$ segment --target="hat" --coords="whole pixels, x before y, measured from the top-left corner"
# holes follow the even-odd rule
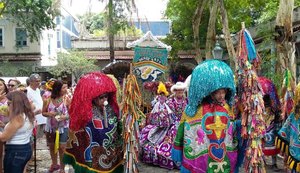
[[[185,83],[181,82],[177,82],[176,84],[171,87],[171,92],[174,93],[176,89],[177,90],[186,90],[187,87]]]
[[[98,72],[92,72],[88,73],[81,77],[76,86],[73,97],[71,102],[71,106],[69,111],[70,117],[70,129],[75,131],[80,129],[84,127],[88,122],[92,120],[93,115],[92,108],[92,100],[106,93],[110,93],[109,94],[108,102],[119,119],[119,109],[118,104],[116,98],[116,93],[117,89],[112,79],[106,75],[102,73]]]
[[[166,96],[170,95],[169,94],[167,90],[165,85],[161,82],[159,82],[159,85],[157,90],[157,94],[161,94],[162,93]]]
[[[232,106],[234,98],[235,92],[235,86],[233,77],[233,73],[230,67],[225,63],[221,61],[217,60],[206,60],[200,64],[193,70],[190,83],[189,90],[188,98],[189,102],[185,109],[186,114],[191,117],[192,117],[196,114],[198,106],[206,96],[208,96],[216,90],[225,88],[229,90],[228,91],[225,97],[226,100],[229,105]]]

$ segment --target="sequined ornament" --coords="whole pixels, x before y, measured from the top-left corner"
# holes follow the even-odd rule
[[[189,91],[188,98],[189,102],[185,110],[188,116],[194,116],[197,110],[198,106],[206,96],[210,95],[212,92],[222,88],[228,88],[228,93],[225,98],[228,104],[232,106],[234,99],[235,91],[236,91],[234,82],[234,78],[233,73],[230,67],[225,63],[221,61],[217,60],[207,60],[197,66],[192,73],[191,80],[189,87]]]

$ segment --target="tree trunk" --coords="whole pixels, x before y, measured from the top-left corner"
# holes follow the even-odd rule
[[[110,62],[113,62],[114,60],[114,33],[112,25],[113,25],[113,0],[109,0],[108,8],[109,12],[108,17],[108,30],[109,44],[110,58]]]
[[[292,17],[293,16],[294,0],[280,0],[279,8],[277,14],[275,30],[278,33],[275,37],[277,53],[281,64],[281,68],[282,72],[286,69],[290,70],[294,79],[295,79],[296,75],[296,71],[295,52],[295,44],[293,36]]]
[[[206,51],[205,55],[206,59],[211,59],[212,57],[212,52],[216,39],[216,20],[218,12],[218,1],[211,1],[212,5],[210,9],[210,16],[208,25],[206,41],[206,47],[205,51]]]
[[[193,17],[192,28],[193,26],[194,43],[194,47],[196,54],[196,60],[198,63],[202,61],[202,58],[200,54],[201,54],[200,49],[199,32],[199,28],[201,21],[202,14],[205,7],[208,1],[209,0],[199,0],[198,5]]]
[[[232,67],[236,69],[236,54],[231,37],[229,28],[228,21],[227,12],[225,8],[224,1],[222,0],[220,0],[220,9],[222,22],[224,37],[226,44],[231,66]]]

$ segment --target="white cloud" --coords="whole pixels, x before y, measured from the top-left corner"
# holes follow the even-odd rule
[[[158,20],[162,18],[163,16],[164,11],[165,11],[168,0],[135,0],[138,11],[139,17],[142,18],[146,18],[149,20]],[[72,12],[76,14],[81,15],[87,12],[90,8],[92,12],[99,12],[103,11],[104,8],[107,3],[108,0],[104,0],[103,2],[100,2],[100,0],[72,0],[72,6],[71,8]],[[136,18],[136,15],[132,17]]]

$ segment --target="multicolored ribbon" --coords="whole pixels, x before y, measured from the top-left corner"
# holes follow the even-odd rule
[[[127,77],[123,84],[123,100],[121,104],[122,106],[121,110],[122,112],[122,116],[124,127],[124,131],[123,136],[125,144],[124,147],[124,160],[125,158],[124,171],[126,173],[137,173],[138,171],[137,162],[138,164],[139,132],[139,126],[138,122],[142,119],[145,119],[145,116],[140,109],[142,103],[141,94],[137,83],[136,78],[131,72]]]
[[[259,60],[256,52],[254,43],[249,33],[245,28],[240,31],[239,53],[238,60],[238,86],[239,90],[238,97],[238,104],[241,104],[242,108],[242,133],[241,131],[242,136],[247,142],[247,147],[246,149],[244,166],[246,172],[254,172],[256,173],[265,172],[265,168],[264,164],[262,148],[262,139],[265,133],[265,123],[263,119],[263,114],[265,110],[264,105],[263,97],[260,86],[258,82],[255,66]]]

